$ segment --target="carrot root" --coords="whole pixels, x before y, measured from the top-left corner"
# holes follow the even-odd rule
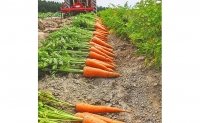
[[[86,77],[108,77],[109,78],[114,77],[118,77],[121,75],[115,72],[111,72],[97,68],[86,66],[83,68],[83,75]],[[85,112],[88,112],[86,111],[82,110]]]
[[[84,117],[82,123],[106,123],[106,122],[98,118],[88,115],[87,115],[85,116]]]
[[[94,36],[92,39],[92,41],[98,44],[106,47],[114,49],[113,48],[113,47],[107,43],[103,41],[97,37]]]
[[[123,110],[115,107],[102,106],[96,105],[97,106],[83,103],[77,103],[76,105],[76,109],[78,112],[82,112],[97,113],[104,113],[108,112],[106,113],[113,112],[129,112],[130,114],[130,111]]]
[[[114,62],[110,59],[104,56],[92,51],[89,52],[89,57],[93,59],[96,59],[108,62],[112,62],[110,63]]]
[[[89,66],[92,67],[97,68],[108,71],[113,72],[113,70],[109,68],[108,68],[104,65],[97,61],[93,59],[87,59],[85,63],[87,65],[85,66]]]
[[[108,123],[125,123],[120,121],[115,120],[102,116],[99,115],[86,112],[82,113],[76,113],[75,116],[78,117],[83,118],[88,115],[88,116],[92,116],[96,118],[100,119]]]

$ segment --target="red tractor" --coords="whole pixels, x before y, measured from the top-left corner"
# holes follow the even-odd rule
[[[64,4],[62,4],[62,8],[61,6],[60,10],[63,14],[64,12],[64,17],[67,17],[65,16],[71,14],[74,15],[80,13],[91,12],[92,12],[92,11],[96,13],[97,12],[96,1],[97,0],[64,0]]]

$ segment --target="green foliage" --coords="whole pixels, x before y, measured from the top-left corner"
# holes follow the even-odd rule
[[[96,29],[94,28],[95,22],[95,18],[97,18],[97,15],[94,13],[91,12],[86,14],[81,13],[75,17],[72,23],[73,26],[79,27],[83,29],[94,31]]]
[[[145,62],[148,67],[154,66],[157,69],[161,69],[162,61],[162,29],[162,12],[161,3],[155,3],[154,0],[144,0],[146,1],[141,0],[140,2],[136,3],[136,5],[132,7],[127,5],[129,4],[125,2],[124,6],[115,6],[114,4],[110,4],[110,7],[107,9],[99,12],[98,14],[107,27],[110,29],[110,32],[113,32],[121,38],[125,40],[127,40],[134,45],[138,47],[138,49],[136,52],[137,55],[145,55]]]
[[[84,65],[85,58],[88,56],[88,51],[90,47],[89,44],[89,40],[91,40],[92,34],[92,32],[87,30],[82,29],[75,27],[64,27],[60,29],[50,34],[49,33],[49,38],[43,41],[41,41],[43,47],[39,47],[38,52],[38,68],[40,72],[41,73],[46,71],[51,73],[54,72],[54,73],[58,71],[63,72],[82,72]]]
[[[54,12],[56,13],[50,12],[44,12],[46,13],[42,12],[38,12],[38,18],[42,18],[43,19],[49,17],[60,17],[60,15],[61,17],[60,12]]]
[[[74,106],[72,104],[65,102],[61,100],[57,99],[49,92],[42,91],[38,91],[38,123],[58,123],[70,121],[81,121],[84,119],[76,117],[72,113],[68,112],[64,109],[62,109],[70,106]]]

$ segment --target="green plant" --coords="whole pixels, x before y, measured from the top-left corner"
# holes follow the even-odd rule
[[[146,1],[141,0],[140,2],[136,3],[136,5],[132,7],[127,5],[129,4],[125,2],[124,6],[116,6],[112,4],[111,3],[111,7],[107,8],[107,9],[100,12],[98,14],[102,19],[102,20],[105,24],[110,30],[110,32],[114,32],[116,35],[125,40],[128,40],[139,49],[137,50],[136,51],[136,55],[145,55],[145,64],[149,67],[153,66],[157,69],[161,69],[162,61],[162,12],[161,3],[157,4],[152,0],[144,0]]]

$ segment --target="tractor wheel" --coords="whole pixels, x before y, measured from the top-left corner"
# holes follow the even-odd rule
[[[92,4],[93,2],[94,8],[94,13],[98,13],[97,12],[96,0],[91,0]]]

